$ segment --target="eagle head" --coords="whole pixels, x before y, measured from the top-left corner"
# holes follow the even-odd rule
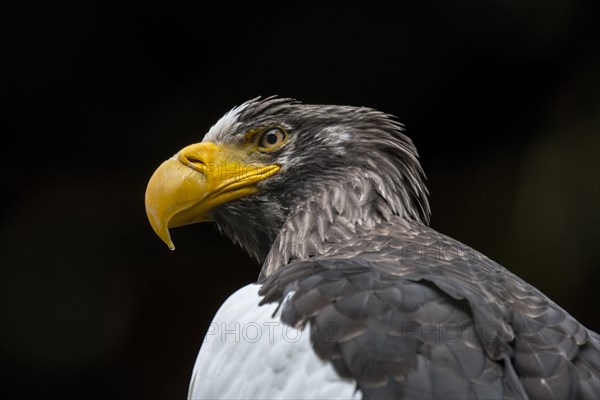
[[[226,113],[208,132],[201,142],[185,147],[160,166],[150,179],[145,196],[147,215],[154,230],[170,248],[175,249],[168,229],[199,222],[211,222],[260,262],[264,262],[278,241],[281,249],[284,236],[296,243],[332,241],[328,232],[345,228],[367,227],[396,216],[421,223],[428,223],[430,212],[424,178],[415,147],[392,116],[366,107],[303,104],[293,99],[270,97],[250,100]]]

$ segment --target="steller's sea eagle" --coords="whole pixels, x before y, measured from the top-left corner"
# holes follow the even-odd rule
[[[424,178],[415,147],[392,116],[369,108],[303,104],[289,98],[253,99],[225,114],[208,132],[202,142],[187,146],[160,166],[149,181],[145,201],[148,218],[157,235],[173,250],[169,228],[209,221],[263,265],[258,280],[234,293],[221,307],[208,330],[197,359],[190,385],[189,398],[443,398],[600,399],[600,336],[586,328],[537,289],[471,248],[428,227],[430,212]]]

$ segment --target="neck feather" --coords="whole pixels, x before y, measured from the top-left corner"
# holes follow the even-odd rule
[[[318,190],[307,200],[299,203],[291,212],[276,236],[263,264],[259,280],[263,279],[292,261],[303,261],[332,256],[343,257],[346,252],[351,252],[352,244],[361,238],[363,233],[372,232],[379,224],[395,219],[413,220],[414,210],[405,209],[407,203],[402,201],[401,193],[381,189],[377,174],[349,174],[343,184],[332,185],[324,183],[320,185]]]

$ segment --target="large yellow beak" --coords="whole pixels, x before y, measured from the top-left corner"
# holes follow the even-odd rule
[[[210,220],[210,211],[218,205],[257,193],[259,189],[255,184],[279,172],[280,167],[276,165],[248,164],[242,161],[245,157],[245,152],[231,146],[219,145],[208,142],[187,146],[170,159],[166,161],[154,172],[148,184],[145,196],[145,205],[148,218],[153,229],[172,251],[175,247],[170,236],[169,229],[181,226]]]

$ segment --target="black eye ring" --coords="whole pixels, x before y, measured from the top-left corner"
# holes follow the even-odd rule
[[[283,129],[277,127],[268,129],[264,132],[262,134],[259,140],[259,146],[264,149],[272,149],[277,147],[283,143],[286,139],[287,135]]]

